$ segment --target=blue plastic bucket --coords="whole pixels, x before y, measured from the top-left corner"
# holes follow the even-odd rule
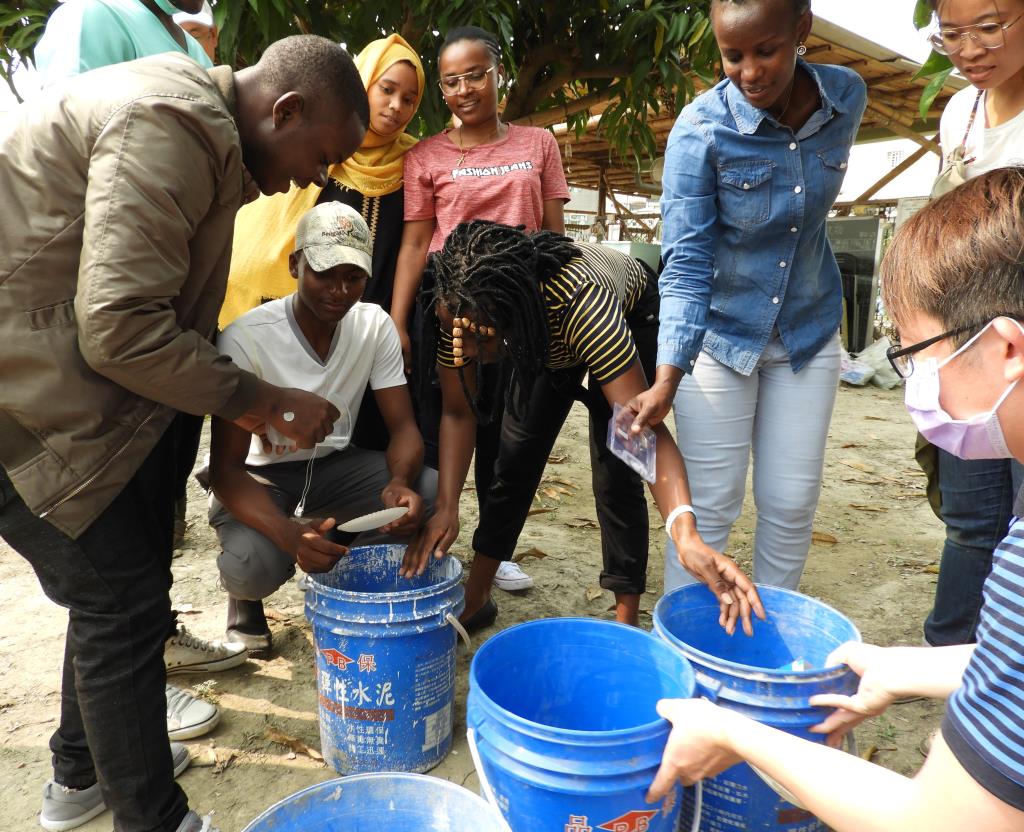
[[[518,625],[493,636],[478,650],[471,665],[467,720],[471,742],[480,761],[482,789],[490,792],[515,832],[675,832],[680,808],[680,788],[676,788],[659,804],[647,804],[644,797],[657,772],[671,725],[657,715],[655,705],[660,698],[693,697],[695,688],[693,669],[679,653],[649,633],[625,625],[598,620],[565,618],[536,621]]]
[[[499,813],[478,796],[456,784],[423,775],[402,773],[359,774],[330,780],[300,791],[274,805],[245,827],[244,832],[381,832],[386,829],[412,832],[508,832]]]
[[[757,587],[768,615],[767,623],[755,619],[753,638],[739,632],[729,637],[719,625],[719,603],[703,584],[683,586],[661,597],[653,613],[655,632],[678,649],[694,666],[699,694],[755,720],[815,742],[824,742],[825,737],[808,731],[823,720],[829,711],[808,705],[809,696],[822,693],[851,694],[857,690],[858,676],[845,666],[825,668],[828,653],[846,641],[860,641],[860,633],[850,620],[824,603],[793,591],[767,586]],[[700,829],[709,832],[824,832],[827,828],[810,813],[782,799],[747,764],[739,764],[704,782],[703,805]],[[684,825],[694,809],[686,804],[683,810]],[[793,670],[801,661],[807,669]]]
[[[450,623],[463,610],[462,566],[452,555],[432,562],[422,576],[402,579],[398,573],[405,547],[396,544],[354,548],[330,572],[309,576],[305,607],[314,635],[322,754],[338,773],[393,771],[423,772],[439,764],[451,746],[455,667],[456,633]]]

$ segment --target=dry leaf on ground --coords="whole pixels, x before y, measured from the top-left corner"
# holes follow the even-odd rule
[[[513,562],[518,563],[527,558],[532,557],[540,559],[547,557],[547,554],[543,551],[535,547],[533,547],[528,550],[517,553],[511,558]]]
[[[566,454],[559,454],[557,455],[550,455],[546,461],[550,464],[560,464],[564,463],[568,461],[570,457]]]
[[[585,518],[574,518],[573,520],[565,522],[564,525],[576,529],[595,529],[599,528],[597,522],[593,520]]]
[[[265,617],[269,620],[281,622],[286,622],[290,620],[292,616],[288,614],[272,608],[265,608]]]
[[[585,592],[585,595],[588,602],[592,602],[603,595],[603,588],[599,587],[588,587]]]
[[[323,761],[323,757],[319,751],[310,747],[302,741],[285,733],[273,725],[269,725],[266,729],[264,735],[268,740],[284,746],[297,753],[304,754],[312,759],[319,761]]]
[[[528,516],[532,516],[552,512],[556,509],[545,507],[538,508],[531,508],[528,512]]]
[[[850,507],[861,511],[870,512],[887,512],[889,509],[885,507],[873,505],[856,503],[849,503]]]
[[[835,545],[838,543],[838,539],[834,536],[828,533],[817,531],[813,531],[812,536],[812,542],[817,543],[831,545]]]

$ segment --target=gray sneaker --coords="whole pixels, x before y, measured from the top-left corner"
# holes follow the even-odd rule
[[[38,821],[42,827],[53,832],[63,832],[77,828],[102,813],[106,806],[98,783],[80,790],[66,788],[51,780],[44,785],[42,806]],[[177,742],[171,742],[171,748],[175,778],[187,768],[191,761],[187,747]],[[216,832],[203,827],[196,827],[203,832]]]
[[[98,782],[85,789],[76,790],[64,787],[51,780],[44,785],[42,806],[39,818],[40,825],[45,829],[60,832],[77,828],[103,812],[106,807]]]
[[[215,672],[233,668],[245,662],[247,658],[246,645],[232,642],[207,641],[196,636],[188,631],[184,625],[178,625],[176,633],[166,641],[164,655],[167,675],[192,672]]]
[[[212,814],[201,818],[195,811],[189,811],[179,825],[176,832],[219,832],[218,829],[212,826]]]
[[[167,685],[165,689],[167,705],[166,717],[169,737],[174,740],[192,739],[204,735],[217,726],[220,716],[220,711],[216,706],[199,698],[184,690]]]

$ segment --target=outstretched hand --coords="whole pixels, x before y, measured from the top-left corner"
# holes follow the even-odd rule
[[[290,549],[299,567],[308,573],[321,573],[329,571],[341,557],[348,553],[348,548],[327,539],[326,535],[335,524],[334,517],[321,520],[311,520],[305,523],[294,520],[290,521],[294,525],[292,545]]]
[[[728,748],[728,726],[731,720],[743,719],[704,699],[662,699],[657,704],[657,712],[664,718],[669,720],[673,726],[664,752],[661,765],[645,799],[651,804],[665,797],[678,781],[687,786],[719,773],[741,761],[740,757]]]
[[[809,730],[814,733],[827,734],[827,744],[838,748],[847,733],[866,719],[884,712],[899,697],[889,689],[888,681],[899,677],[901,668],[895,665],[902,664],[898,648],[885,648],[859,642],[846,642],[831,653],[826,662],[827,666],[847,665],[861,677],[857,692],[851,696],[839,694],[822,694],[809,697],[811,706],[836,709],[827,719]]]
[[[458,512],[436,511],[408,546],[400,568],[400,576],[409,578],[423,574],[432,556],[438,559],[442,558],[458,537],[460,528]]]
[[[729,635],[734,634],[737,620],[741,620],[743,631],[749,636],[753,636],[752,612],[762,620],[766,620],[766,614],[755,585],[732,559],[708,546],[696,533],[674,538],[680,563],[689,572],[708,586],[718,599],[720,604],[719,622]]]

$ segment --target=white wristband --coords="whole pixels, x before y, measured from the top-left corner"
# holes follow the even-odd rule
[[[681,504],[672,510],[666,519],[665,528],[671,538],[671,529],[673,524],[678,517],[683,514],[688,513],[695,515],[695,512],[692,506],[687,504]]]

